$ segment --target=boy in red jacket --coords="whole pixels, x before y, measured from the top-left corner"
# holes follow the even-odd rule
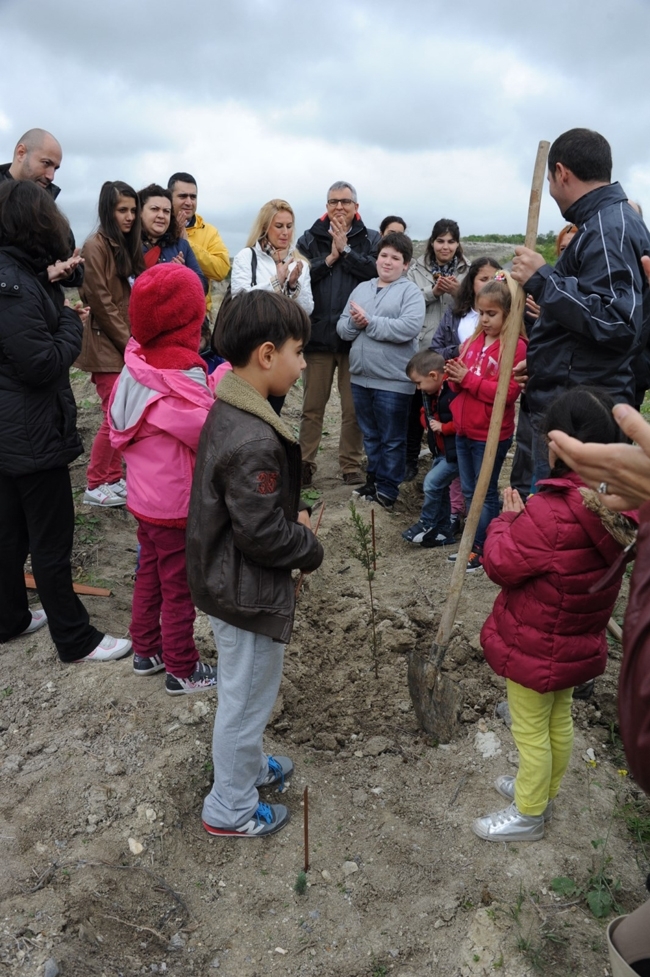
[[[489,527],[483,558],[485,571],[502,589],[480,635],[485,658],[496,673],[506,678],[508,702],[512,718],[512,733],[520,755],[518,777],[500,776],[494,784],[497,791],[512,802],[508,808],[475,820],[472,830],[487,841],[535,841],[544,837],[544,824],[552,818],[553,803],[570,760],[573,740],[571,706],[573,687],[603,673],[607,659],[606,625],[614,608],[625,567],[624,549],[634,539],[633,520],[605,508],[599,497],[550,450],[551,478],[538,483],[540,491],[523,504],[516,490],[505,489],[503,512]],[[594,388],[576,387],[560,396],[546,412],[546,430],[562,431],[580,440],[607,443],[618,440],[618,430],[611,413],[613,402],[609,395]]]

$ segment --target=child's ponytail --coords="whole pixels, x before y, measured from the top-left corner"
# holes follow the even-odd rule
[[[518,286],[507,271],[501,270],[496,272],[494,279],[486,283],[478,294],[477,298],[488,298],[500,306],[504,314],[504,322],[500,336],[499,361],[500,361],[507,335],[512,328],[517,328],[522,339],[527,339],[524,323],[523,312],[519,323],[514,323],[512,317],[512,309],[515,304],[515,298],[517,294]],[[460,354],[461,359],[465,351],[483,331],[478,323],[473,333],[462,346]]]

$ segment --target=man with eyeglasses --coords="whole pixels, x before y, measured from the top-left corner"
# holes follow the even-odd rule
[[[376,275],[376,259],[381,238],[379,232],[366,228],[359,214],[357,192],[349,183],[338,181],[328,189],[326,213],[313,224],[298,240],[297,249],[309,259],[314,308],[311,318],[311,337],[304,354],[307,365],[303,373],[303,404],[300,431],[300,444],[302,452],[302,487],[311,485],[317,467],[316,458],[322,434],[324,412],[329,398],[336,369],[342,414],[339,444],[339,462],[344,483],[348,485],[360,485],[365,481],[361,472],[362,436],[356,419],[349,375],[349,344],[338,337],[336,326],[350,294],[360,282],[369,280]]]

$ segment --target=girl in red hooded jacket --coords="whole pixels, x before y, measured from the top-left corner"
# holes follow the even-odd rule
[[[500,271],[479,292],[476,302],[479,319],[475,330],[462,346],[458,358],[447,361],[446,368],[452,390],[458,394],[451,405],[456,431],[456,445],[459,474],[468,513],[481,469],[492,412],[498,384],[501,356],[506,334],[513,329],[520,333],[514,363],[526,358],[526,346],[523,319],[516,322],[511,312],[513,299],[517,286],[507,272]],[[468,573],[481,569],[481,555],[488,525],[499,513],[498,479],[504,459],[511,445],[514,429],[515,403],[520,392],[518,384],[512,378],[509,385],[496,456],[467,568]],[[455,560],[455,554],[447,559]]]
[[[535,841],[541,839],[571,755],[573,739],[571,708],[573,688],[603,673],[607,659],[606,626],[615,605],[626,563],[625,550],[634,540],[634,518],[613,512],[550,448],[551,478],[538,483],[540,491],[523,504],[517,490],[505,489],[502,515],[489,526],[482,563],[489,577],[503,588],[480,635],[485,658],[496,673],[506,678],[508,703],[512,718],[512,733],[520,755],[518,777],[500,776],[494,784],[498,792],[512,802],[508,808],[475,820],[472,828],[479,837],[491,841]],[[619,440],[618,428],[612,416],[612,397],[598,389],[578,386],[564,393],[548,408],[544,429],[562,431],[582,441],[608,443]]]

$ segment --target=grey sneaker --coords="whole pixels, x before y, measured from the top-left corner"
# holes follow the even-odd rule
[[[210,835],[218,837],[262,837],[273,833],[281,829],[288,823],[290,816],[288,809],[283,805],[271,805],[260,803],[250,820],[238,828],[221,828],[213,826],[203,820],[203,826]]]
[[[292,776],[294,769],[294,765],[290,758],[283,756],[279,756],[275,757],[270,755],[268,758],[268,769],[265,778],[260,782],[255,785],[258,787],[278,785],[281,792],[287,779]]]
[[[46,612],[42,609],[37,609],[33,610],[30,610],[31,618],[30,624],[18,636],[32,634],[47,624],[47,617]]]
[[[108,484],[103,484],[94,489],[87,488],[84,493],[83,502],[87,504],[106,508],[124,506],[126,503],[126,497],[118,494]]]
[[[497,777],[494,783],[495,788],[499,794],[510,801],[514,801],[514,791],[515,777],[508,775],[502,775]],[[549,799],[547,806],[542,815],[545,822],[551,821],[553,814],[553,800]]]
[[[542,815],[534,816],[528,816],[520,813],[513,802],[508,808],[477,819],[472,823],[472,829],[477,836],[485,840],[495,842],[530,842],[542,840],[544,836],[544,819]]]
[[[198,661],[191,675],[185,678],[177,677],[168,672],[165,682],[165,689],[168,694],[173,695],[189,694],[217,688],[217,668]]]

